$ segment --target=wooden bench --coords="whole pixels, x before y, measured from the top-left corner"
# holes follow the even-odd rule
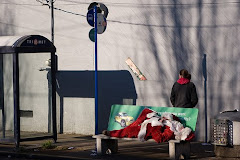
[[[190,127],[194,132],[195,130],[198,112],[198,109],[194,108],[184,108],[162,107],[141,106],[125,105],[113,105],[111,109],[111,111],[109,119],[108,130],[116,130],[124,128],[127,122],[123,123],[120,122],[118,118],[116,122],[117,115],[120,115],[124,113],[125,116],[129,116],[136,120],[139,115],[144,108],[149,108],[157,112],[161,115],[161,113],[166,112],[172,113],[173,114],[179,117],[184,122],[182,122],[185,126]],[[116,153],[118,150],[118,141],[119,139],[124,140],[140,140],[137,138],[122,138],[112,137],[101,134],[97,135],[91,136],[96,139],[96,145],[97,153],[98,155],[102,155],[106,154],[106,152],[110,150],[112,153]],[[169,153],[170,159],[179,159],[182,155],[187,160],[190,156],[190,141],[171,140],[167,143],[169,143]],[[151,139],[147,141],[154,141]]]

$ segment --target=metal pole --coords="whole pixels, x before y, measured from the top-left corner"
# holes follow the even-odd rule
[[[51,104],[52,106],[52,120],[53,134],[53,138],[56,143],[57,139],[57,133],[56,110],[56,59],[55,52],[52,52],[51,55],[51,78],[52,88],[52,92],[51,96],[52,100]],[[54,46],[54,4],[53,0],[51,0],[51,33],[52,43]]]
[[[208,139],[208,127],[207,123],[208,125],[207,118],[207,83],[205,82],[207,82],[205,78],[204,83],[204,95],[205,99],[204,103],[205,107],[205,143],[207,143]]]
[[[204,66],[203,69],[204,67],[204,72],[203,70],[204,74],[204,96],[205,102],[204,100],[205,112],[205,143],[207,143],[208,139],[208,123],[207,118],[208,120],[207,113],[207,65],[206,54],[204,54],[203,62]]]
[[[19,62],[18,53],[14,53],[13,56],[13,88],[14,104],[14,135],[16,148],[19,148],[20,136],[20,120],[19,101]]]
[[[57,127],[56,116],[56,65],[55,56],[55,52],[51,52],[51,75],[52,91],[52,96],[51,94],[52,98],[52,118],[53,136],[55,138],[53,138],[56,143],[57,139],[57,129],[56,125]]]
[[[5,138],[5,114],[4,103],[4,99],[1,100],[3,101],[2,104],[3,104],[2,109],[2,126],[3,134],[3,138]],[[3,97],[4,97],[4,96],[3,95]]]
[[[54,43],[54,7],[53,2],[54,4],[53,0],[51,0],[51,34],[52,38],[51,36],[52,40],[53,45]]]
[[[97,69],[98,71],[97,66],[97,6],[94,6],[94,10],[95,24],[95,135],[99,134],[98,133],[98,73]]]
[[[0,74],[1,72],[0,79],[0,99],[1,97],[0,103],[1,101],[0,106],[1,104],[0,109],[2,109],[2,130],[3,134],[2,134],[3,136],[1,137],[5,138],[5,112],[4,107],[5,109],[4,102],[4,82],[3,78],[4,80],[3,73],[3,57],[5,56],[1,55],[0,56]]]

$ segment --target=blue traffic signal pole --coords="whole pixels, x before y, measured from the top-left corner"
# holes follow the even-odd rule
[[[95,135],[99,134],[98,133],[98,76],[97,61],[97,7],[95,4],[94,9],[94,18],[95,24],[94,22],[95,26],[94,24],[95,28]]]

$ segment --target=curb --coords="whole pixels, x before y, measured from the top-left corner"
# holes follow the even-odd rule
[[[25,153],[12,152],[0,151],[0,155],[3,156],[5,156],[9,158],[21,158],[36,159],[53,160],[67,160],[65,159],[70,160],[84,160],[91,159],[93,158],[89,158],[83,157],[85,158],[76,157],[66,156],[50,155],[42,154],[41,152],[41,154]]]

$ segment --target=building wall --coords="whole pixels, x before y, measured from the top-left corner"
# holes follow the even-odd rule
[[[105,32],[98,36],[98,69],[102,71],[126,71],[131,74],[134,86],[137,96],[135,103],[137,105],[156,106],[171,106],[169,99],[172,84],[177,80],[179,69],[186,68],[192,75],[192,80],[196,85],[199,98],[199,104],[195,107],[199,108],[198,127],[196,133],[199,140],[205,140],[205,122],[208,126],[207,132],[209,137],[209,125],[210,119],[221,111],[226,110],[239,109],[240,102],[239,98],[240,90],[240,69],[239,38],[240,3],[230,0],[183,0],[179,1],[171,0],[151,0],[147,1],[131,0],[115,1],[107,0],[100,2],[105,4],[109,8],[109,13],[107,19],[107,28]],[[57,49],[59,74],[64,71],[94,71],[94,43],[89,40],[88,34],[91,28],[86,20],[87,8],[92,1],[78,0],[56,0],[54,4],[55,8],[54,13],[55,26],[54,39],[54,43]],[[21,2],[16,0],[2,0],[0,7],[0,35],[15,35],[40,34],[51,39],[51,13],[49,8],[37,1],[22,0]],[[71,129],[62,127],[63,132],[69,132],[87,134],[94,134],[94,105],[94,97],[85,97],[84,101],[82,96],[64,101],[65,111],[63,112],[59,106],[59,114],[62,113],[62,120],[60,115],[59,122],[68,120],[67,115],[74,119],[75,125]],[[105,98],[101,105],[105,113],[100,112],[100,121],[99,131],[106,128],[107,118],[110,108],[110,104],[117,102],[122,103],[122,99],[116,100],[117,95],[110,98]],[[142,82],[134,75],[125,62],[128,57],[135,63],[148,80]],[[91,123],[83,125],[81,119],[77,117],[86,117]],[[89,110],[88,114],[82,110]],[[69,77],[70,80],[75,77]],[[112,101],[108,104],[106,101]]]

